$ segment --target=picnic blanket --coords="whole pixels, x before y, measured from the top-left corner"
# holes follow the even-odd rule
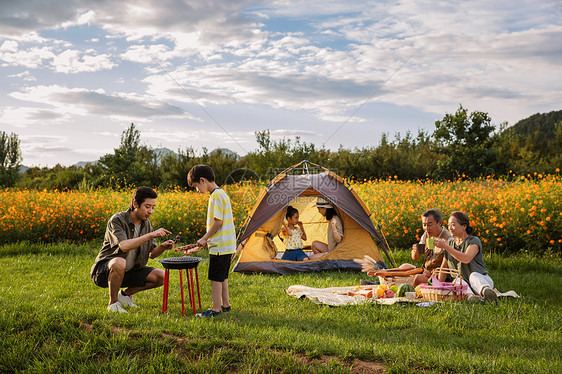
[[[375,299],[371,297],[366,297],[362,295],[356,294],[362,291],[368,291],[370,288],[358,286],[341,287],[319,288],[314,288],[301,285],[294,285],[289,287],[286,291],[287,294],[294,297],[301,298],[305,297],[317,304],[334,306],[355,305],[365,303],[373,303],[389,305],[399,302],[416,302],[415,300],[411,300],[404,297],[398,297],[386,299]]]
[[[413,300],[403,297],[386,298],[378,299],[370,297],[366,297],[360,293],[368,291],[373,286],[356,286],[342,287],[314,288],[301,285],[292,285],[286,291],[287,294],[298,298],[307,298],[313,302],[320,305],[340,306],[349,305],[354,305],[366,303],[374,303],[384,305],[391,305],[399,302],[404,303],[420,303],[420,299]],[[501,292],[496,289],[493,289],[499,297],[519,297],[515,291]]]

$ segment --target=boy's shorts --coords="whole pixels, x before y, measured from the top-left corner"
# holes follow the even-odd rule
[[[210,259],[208,275],[209,280],[218,282],[222,282],[228,278],[228,274],[230,269],[230,265],[232,254],[216,255],[210,254]]]
[[[285,250],[285,251],[282,257],[282,260],[297,261],[302,261],[306,258],[308,258],[308,257],[305,252],[301,249],[295,249],[291,250]]]
[[[121,287],[141,287],[145,286],[147,276],[156,268],[146,266],[139,269],[127,271],[124,275]],[[98,262],[95,267],[91,277],[94,283],[98,286],[104,288],[108,288],[108,281],[109,271],[108,264],[111,259],[109,259]]]

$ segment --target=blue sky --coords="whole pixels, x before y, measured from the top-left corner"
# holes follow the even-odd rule
[[[562,109],[562,4],[559,0],[531,1],[302,1],[282,0],[276,1],[106,0],[92,1],[80,0],[2,0],[0,4],[0,130],[19,135],[25,165],[50,166],[95,160],[119,145],[121,133],[132,121],[141,132],[142,144],[173,149],[226,147],[242,155],[256,148],[254,132],[269,129],[275,139],[300,137],[303,141],[332,149],[377,146],[383,133],[432,132],[436,121],[462,104],[467,110],[488,112],[496,126],[505,122],[511,125],[530,115]]]

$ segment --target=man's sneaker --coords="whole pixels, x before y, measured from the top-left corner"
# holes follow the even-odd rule
[[[129,313],[124,309],[123,310],[121,303],[118,301],[108,306],[107,310],[111,312],[125,313]]]
[[[202,313],[199,313],[195,316],[200,317],[213,317],[218,316],[222,314],[219,310],[219,312],[215,311],[212,309],[208,309],[208,310]]]
[[[221,311],[223,312],[227,312],[231,311],[231,306],[226,307],[222,306],[221,307]]]
[[[494,290],[490,289],[492,288],[486,287],[483,293],[483,298],[484,302],[493,302],[497,304],[498,303],[498,299],[497,295]]]
[[[122,293],[122,291],[121,290],[118,294],[118,300],[121,304],[123,306],[132,307],[134,308],[139,307],[135,304],[134,304],[132,296],[129,296]]]
[[[381,284],[377,281],[374,281],[370,280],[360,279],[360,285],[378,285]]]

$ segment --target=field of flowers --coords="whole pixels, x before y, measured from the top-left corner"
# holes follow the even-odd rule
[[[477,235],[482,239],[486,251],[550,253],[559,256],[562,250],[562,183],[560,175],[540,175],[524,177],[516,181],[485,179],[474,181],[433,182],[429,181],[408,182],[391,180],[371,182],[355,182],[351,185],[371,210],[373,221],[387,239],[391,248],[408,249],[421,236],[421,212],[431,207],[439,209],[446,218],[454,209],[468,213]],[[103,190],[82,192],[34,191],[2,190],[0,194],[0,242],[28,241],[32,242],[83,241],[100,240],[103,236],[107,221],[114,212],[127,209],[133,191],[117,191]],[[182,242],[193,242],[204,233],[208,196],[178,189],[169,191],[160,191],[156,210],[151,220],[155,228],[162,227],[182,236]],[[241,229],[247,216],[264,185],[255,184],[228,185],[225,189],[231,198],[237,228]]]

